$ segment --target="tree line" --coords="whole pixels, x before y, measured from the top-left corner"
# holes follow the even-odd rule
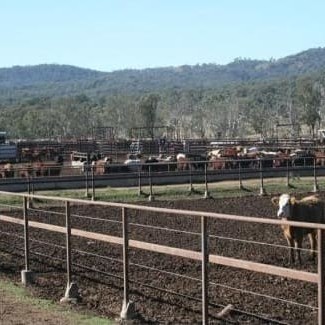
[[[181,138],[226,138],[247,137],[251,135],[257,135],[264,138],[280,136],[290,136],[295,137],[307,133],[311,136],[315,136],[315,131],[325,123],[325,73],[319,73],[314,75],[292,78],[267,81],[249,82],[227,85],[218,89],[207,88],[180,89],[176,87],[154,91],[144,91],[136,94],[120,93],[97,96],[89,96],[85,94],[57,97],[38,96],[14,102],[10,104],[0,102],[0,124],[1,130],[9,132],[11,138],[33,138],[80,137],[91,136],[96,128],[113,127],[117,138],[126,138],[130,136],[130,129],[136,127],[146,127],[151,130],[154,126],[166,125],[174,130],[174,136]],[[284,124],[288,124],[286,128],[280,128]]]
[[[46,65],[6,68],[0,69],[0,130],[8,132],[12,138],[86,137],[93,135],[94,130],[106,127],[114,127],[116,138],[129,138],[131,128],[144,127],[148,128],[148,137],[155,136],[151,130],[156,126],[167,126],[174,131],[174,136],[181,138],[225,138],[246,137],[253,135],[264,137],[314,135],[317,129],[323,127],[325,114],[324,101],[325,49],[319,48],[309,50],[278,60],[253,60],[239,58],[227,65],[210,64],[137,70],[124,70],[107,73],[70,66]]]

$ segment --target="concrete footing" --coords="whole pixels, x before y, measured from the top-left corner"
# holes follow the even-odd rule
[[[261,186],[259,195],[261,196],[265,196],[266,194],[266,192],[263,186],[262,188]]]
[[[21,273],[22,284],[24,285],[28,285],[33,283],[34,279],[34,273],[32,271],[28,270],[22,270]]]
[[[76,304],[79,300],[80,302],[80,297],[77,284],[74,282],[73,282],[69,285],[68,283],[66,290],[65,295],[64,297],[60,299],[60,303],[72,303]]]
[[[314,184],[313,191],[315,193],[317,193],[319,190],[319,186],[316,184]]]
[[[34,208],[33,201],[33,199],[29,199],[27,202],[27,208],[31,209]]]
[[[210,194],[207,190],[206,192],[205,190],[204,197],[202,198],[207,199],[211,198]]]
[[[134,318],[135,316],[135,306],[133,302],[129,301],[128,303],[124,302],[123,303],[122,310],[120,314],[121,321],[122,320],[130,320]]]

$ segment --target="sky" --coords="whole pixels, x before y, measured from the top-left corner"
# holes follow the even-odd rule
[[[117,70],[201,64],[205,63],[226,64],[239,57],[264,60],[277,59],[312,48],[325,47],[325,0],[155,0],[0,0],[0,67],[10,67],[15,65],[66,64],[108,72]]]

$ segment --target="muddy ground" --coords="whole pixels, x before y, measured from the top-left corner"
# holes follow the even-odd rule
[[[317,285],[300,281],[210,264],[209,269],[209,311],[211,324],[237,323],[242,324],[269,324],[272,320],[276,323],[305,324],[317,324],[317,318],[317,289]],[[130,249],[130,287],[131,291],[130,298],[135,304],[136,314],[135,324],[198,324],[202,321],[201,310],[201,264],[197,261],[134,249]],[[78,284],[81,300],[75,309],[87,309],[108,317],[117,318],[121,310],[123,298],[123,271],[121,246],[103,243],[92,240],[72,237],[74,281]],[[316,272],[317,267],[307,252],[302,252],[303,265],[288,265],[288,248],[271,245],[287,246],[279,226],[216,220],[209,220],[208,224],[210,253],[264,263]],[[131,239],[199,251],[201,247],[200,230],[200,219],[191,217],[128,210]],[[42,230],[31,229],[31,269],[37,273],[35,285],[30,288],[36,295],[58,301],[63,297],[66,284],[65,264],[61,261],[65,259],[65,235]],[[149,204],[154,206],[170,208],[216,212],[248,216],[275,218],[276,209],[272,204],[269,196],[261,197],[252,196],[239,198],[172,201],[157,201]],[[72,227],[117,236],[122,235],[121,209],[84,206],[72,206]],[[0,226],[0,252],[5,252],[0,259],[0,275],[19,281],[20,270],[24,269],[22,226],[2,222]],[[31,219],[63,226],[65,222],[64,215],[52,213],[65,211],[57,207],[51,207],[52,214],[35,210],[29,212]],[[232,304],[235,310],[222,320],[217,319],[217,313],[227,304]],[[13,210],[5,213],[21,217],[21,212]],[[236,238],[244,241],[235,241],[229,238]],[[270,245],[259,245],[259,241]],[[325,193],[320,193],[321,197],[325,198]],[[306,239],[304,246],[309,247]]]

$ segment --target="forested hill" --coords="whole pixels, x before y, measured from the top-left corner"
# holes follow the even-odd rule
[[[158,125],[170,126],[176,136],[182,138],[215,138],[219,136],[233,138],[260,134],[263,138],[279,136],[277,125],[283,124],[292,126],[279,131],[288,136],[297,136],[304,132],[313,135],[318,128],[325,128],[325,49],[317,48],[276,60],[263,60],[237,59],[228,65],[204,64],[200,65],[103,72],[62,65],[43,65],[0,69],[0,130],[8,132],[12,138],[81,137],[93,135],[93,131],[113,126],[116,138],[131,137],[130,129],[142,127],[151,128]],[[151,137],[152,133],[140,136]]]
[[[64,65],[55,65],[50,64],[34,66],[18,66],[0,69],[0,101],[4,102],[9,98],[14,101],[18,99],[38,96],[53,97],[58,97],[83,93],[91,97],[120,93],[129,94],[140,94],[146,91],[160,91],[168,89],[215,89],[227,84],[274,79],[280,79],[318,72],[325,70],[325,48],[318,48],[309,50],[277,60],[267,60],[236,59],[231,63],[226,65],[208,64],[203,64],[191,66],[187,65],[176,67],[154,68],[139,70],[123,70],[112,72],[103,72]]]
[[[80,68],[68,65],[46,64],[31,66],[15,66],[11,68],[0,68],[0,87],[14,88],[37,85],[45,83],[62,82],[70,81],[71,82],[90,79],[99,78],[105,74],[94,70]]]

